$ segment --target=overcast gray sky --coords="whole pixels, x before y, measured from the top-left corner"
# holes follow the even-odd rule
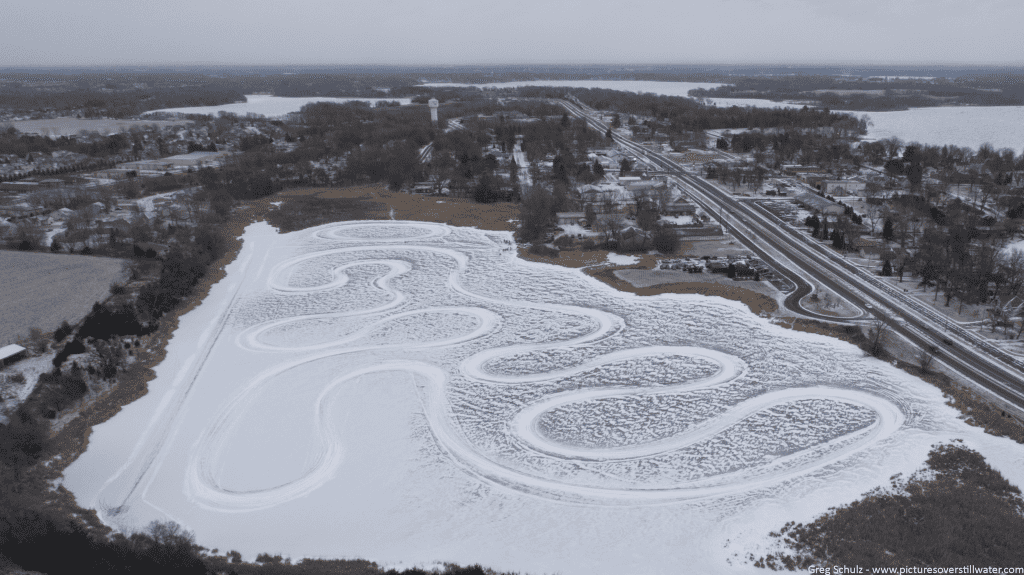
[[[1021,25],[1024,20],[1024,1],[1015,0],[636,0],[629,2],[605,0],[292,0],[287,2],[264,0],[31,0],[7,2],[0,32],[0,66],[144,64],[432,64],[553,63],[926,63],[1024,64]]]

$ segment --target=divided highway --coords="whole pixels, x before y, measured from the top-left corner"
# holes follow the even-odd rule
[[[626,138],[613,133],[615,141],[664,171],[679,183],[693,191],[692,196],[709,214],[727,213],[733,220],[727,223],[733,235],[798,286],[798,290],[786,298],[787,308],[806,315],[797,302],[805,293],[806,282],[788,266],[798,266],[803,274],[826,286],[872,315],[889,323],[892,329],[922,349],[935,349],[935,358],[976,381],[1018,407],[1024,407],[1024,362],[1011,356],[977,335],[963,328],[928,306],[851,263],[760,207],[741,202],[704,180],[688,173],[678,164],[662,154],[648,150]],[[609,127],[593,116],[598,113],[576,101],[557,100],[573,115],[585,119],[591,127],[604,134]],[[791,264],[780,263],[761,246],[783,255]],[[817,316],[818,320],[837,321],[833,317]]]

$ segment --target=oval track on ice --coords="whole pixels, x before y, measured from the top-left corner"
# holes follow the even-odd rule
[[[729,385],[747,369],[741,359],[719,351],[686,346],[651,346],[610,352],[571,367],[523,375],[495,374],[484,368],[487,362],[516,354],[587,347],[605,341],[625,328],[625,321],[613,313],[579,306],[499,299],[467,289],[461,282],[471,259],[457,248],[415,244],[424,241],[447,241],[452,229],[440,224],[388,221],[336,225],[313,232],[315,240],[332,243],[332,247],[288,260],[273,269],[266,288],[274,292],[297,296],[348,287],[350,270],[359,266],[383,266],[389,269],[373,283],[389,297],[385,304],[364,310],[303,315],[269,321],[243,331],[235,342],[250,351],[305,354],[264,372],[240,390],[202,434],[187,471],[187,492],[199,505],[229,511],[244,511],[270,507],[307,495],[329,481],[344,462],[344,439],[327,416],[333,395],[340,386],[372,373],[404,372],[413,378],[431,432],[439,447],[464,470],[485,481],[542,497],[607,504],[630,504],[699,498],[758,489],[822,468],[878,442],[900,428],[905,417],[893,403],[867,392],[818,386],[777,390],[736,403],[723,413],[676,436],[636,445],[587,448],[563,444],[542,435],[537,422],[551,410],[587,401],[643,395],[675,394]],[[718,372],[704,379],[661,386],[580,389],[548,395],[521,408],[504,428],[536,457],[575,461],[599,461],[639,459],[666,454],[712,438],[748,417],[772,407],[807,399],[822,399],[873,410],[877,419],[867,427],[828,442],[837,444],[828,454],[809,461],[798,460],[799,454],[782,457],[776,462],[793,461],[792,466],[778,465],[767,472],[751,470],[716,475],[663,488],[606,488],[578,485],[564,478],[546,477],[516,469],[492,457],[469,441],[456,425],[446,393],[451,373],[423,361],[399,360],[356,369],[325,382],[311,410],[314,433],[308,465],[290,481],[260,490],[236,491],[224,487],[215,470],[232,435],[262,392],[286,379],[290,371],[313,362],[368,351],[421,350],[466,344],[496,332],[504,321],[494,309],[510,308],[555,312],[583,317],[596,327],[581,335],[559,341],[505,346],[484,350],[462,361],[459,375],[472,381],[495,386],[543,384],[627,360],[669,356],[707,360],[719,365]],[[414,254],[441,256],[456,263],[446,278],[445,287],[477,304],[411,308],[409,297],[394,287],[394,280],[415,270]],[[360,344],[360,340],[392,321],[428,315],[447,314],[473,318],[476,327],[467,332],[433,340],[395,344]],[[267,342],[267,332],[301,322],[340,318],[366,321],[363,327],[342,337],[300,345],[281,345]],[[320,258],[331,280],[315,286],[296,287],[288,283],[295,270],[315,266]],[[383,238],[388,229],[398,237]]]

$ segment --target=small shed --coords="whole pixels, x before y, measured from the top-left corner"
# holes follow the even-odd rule
[[[0,367],[6,366],[22,359],[26,356],[26,348],[16,344],[12,344],[0,348]]]

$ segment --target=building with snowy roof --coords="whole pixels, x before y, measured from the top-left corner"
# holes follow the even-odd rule
[[[810,211],[827,215],[842,215],[845,211],[845,207],[810,192],[796,195],[793,199],[800,205]]]
[[[15,344],[0,347],[0,366],[5,366],[24,358],[27,352],[25,347]]]

